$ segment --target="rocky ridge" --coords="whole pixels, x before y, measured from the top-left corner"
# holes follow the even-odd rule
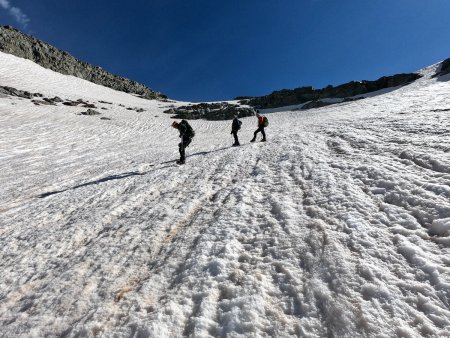
[[[231,104],[226,102],[216,103],[201,103],[194,105],[184,106],[167,110],[164,112],[170,114],[175,114],[174,118],[193,119],[221,120],[232,119],[236,113],[241,117],[250,116],[254,115],[256,109],[261,109],[274,108],[302,104],[301,108],[297,108],[303,110],[317,108],[339,103],[363,99],[365,94],[383,89],[407,85],[422,76],[413,72],[412,74],[399,74],[381,78],[375,81],[354,81],[334,87],[330,85],[322,89],[315,89],[311,86],[297,88],[292,90],[286,89],[275,91],[268,95],[260,97],[240,97],[236,98],[240,104]]]
[[[322,89],[315,89],[311,86],[305,87],[301,87],[294,89],[286,89],[275,91],[268,95],[259,97],[241,97],[235,98],[242,103],[257,108],[275,108],[285,106],[302,104],[309,102],[311,103],[303,109],[314,108],[331,104],[333,103],[321,101],[324,99],[341,99],[349,101],[354,97],[383,89],[406,85],[418,79],[421,75],[414,73],[409,74],[400,74],[384,77],[374,81],[354,81],[334,87],[330,85]]]
[[[448,58],[441,63],[440,68],[436,76],[442,76],[450,73],[450,58]]]
[[[231,104],[227,102],[215,102],[213,103],[202,103],[168,109],[163,113],[171,114],[175,114],[172,118],[191,119],[222,120],[232,119],[236,115],[243,117],[252,116],[255,114],[255,110],[250,107],[244,107],[240,105],[236,104]]]
[[[194,119],[219,120],[232,119],[236,114],[242,117],[254,115],[256,109],[276,108],[286,106],[299,105],[297,109],[312,109],[349,101],[364,99],[364,94],[374,92],[379,90],[407,85],[422,76],[416,73],[398,74],[392,76],[382,77],[374,81],[352,81],[335,87],[330,85],[322,89],[315,89],[310,86],[275,91],[268,95],[257,97],[237,97],[239,104],[224,102],[201,103],[178,107],[172,107],[164,113],[173,114],[173,118]],[[102,69],[79,60],[67,53],[39,40],[25,34],[9,26],[0,26],[0,51],[28,59],[44,67],[63,74],[76,76],[106,87],[125,92],[134,94],[143,98],[167,101],[167,97],[144,86],[134,81],[111,74]],[[30,99],[37,105],[54,105],[60,102],[58,97],[50,98],[36,99],[40,94],[19,91],[13,88],[3,87],[0,91],[0,96],[5,95],[17,96]],[[441,63],[436,76],[441,76],[450,73],[450,58]],[[68,106],[76,106],[80,105],[85,108],[95,108],[95,105],[84,102],[78,102],[67,100],[61,104]],[[144,111],[140,108],[128,107],[127,110]]]
[[[168,97],[147,87],[135,81],[112,74],[98,67],[79,60],[67,53],[31,36],[25,34],[10,26],[0,26],[0,51],[33,61],[43,67],[63,74],[75,76],[100,85],[120,91],[135,94],[143,98],[163,100]]]
[[[0,86],[0,98],[4,98],[13,97],[21,99],[27,99],[31,101],[34,105],[39,106],[43,105],[50,106],[56,106],[60,104],[68,107],[77,108],[89,108],[85,111],[78,111],[79,109],[75,111],[75,114],[80,115],[85,115],[89,116],[102,114],[98,111],[91,108],[98,108],[95,104],[85,100],[81,99],[73,100],[67,99],[63,99],[57,96],[53,97],[46,97],[40,93],[34,93],[27,91],[22,90],[7,86]],[[127,107],[121,104],[118,105],[126,110],[139,112],[145,112],[144,108],[136,107]],[[104,105],[113,105],[113,103],[99,100],[98,103]],[[100,108],[103,110],[109,110],[104,106]],[[111,120],[104,117],[100,119],[106,119]]]

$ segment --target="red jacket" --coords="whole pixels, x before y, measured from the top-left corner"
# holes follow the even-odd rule
[[[264,116],[260,115],[258,118],[258,126],[264,126]]]

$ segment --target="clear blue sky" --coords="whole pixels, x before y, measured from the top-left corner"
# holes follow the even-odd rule
[[[185,0],[137,0],[133,1],[97,0],[0,0],[0,23],[12,25],[74,55],[78,58],[101,67],[113,73],[133,79],[167,95],[173,99],[195,101],[226,100],[242,95],[261,96],[276,90],[311,85],[316,88],[344,83],[353,80],[374,80],[384,75],[413,71],[450,57],[450,0]]]

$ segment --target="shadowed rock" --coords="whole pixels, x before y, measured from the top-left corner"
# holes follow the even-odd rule
[[[95,115],[100,115],[101,113],[93,109],[88,109],[87,111],[83,112],[81,112],[82,115],[86,115],[90,116]]]
[[[75,76],[103,86],[128,93],[136,94],[140,97],[148,99],[166,99],[166,96],[147,87],[135,81],[118,76],[110,73],[97,66],[94,66],[75,58],[69,54],[31,36],[25,34],[9,26],[0,26],[0,51],[14,55],[19,57],[28,59],[44,67],[63,74]]]
[[[168,109],[163,113],[174,114],[173,118],[188,119],[195,119],[218,120],[225,120],[232,119],[236,113],[241,117],[252,116],[255,114],[255,110],[250,107],[243,107],[235,104],[231,104],[226,102],[222,102],[218,103],[203,103],[175,108]]]
[[[265,96],[249,98],[250,97],[240,97],[236,98],[240,103],[249,105],[256,108],[273,108],[285,106],[301,104],[310,101],[312,106],[317,105],[321,106],[329,104],[324,102],[320,103],[320,99],[331,98],[339,98],[344,99],[376,91],[383,89],[406,85],[420,78],[422,76],[413,72],[412,74],[399,74],[386,77],[382,77],[375,81],[354,81],[334,87],[330,85],[322,89],[315,89],[312,87],[300,87],[292,90],[286,89],[275,91],[270,94]]]
[[[441,64],[436,75],[437,76],[442,76],[450,73],[450,58],[444,60]]]
[[[308,109],[324,107],[330,105],[335,104],[331,102],[326,102],[318,100],[314,100],[302,106],[301,109]]]
[[[43,95],[39,93],[31,93],[27,91],[20,90],[12,87],[4,86],[0,86],[0,93],[11,96],[21,97],[22,98],[31,99],[35,97],[43,97]]]

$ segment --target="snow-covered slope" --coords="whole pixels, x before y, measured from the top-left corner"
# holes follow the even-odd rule
[[[432,79],[436,66],[424,70],[425,77],[408,86],[377,97],[304,112],[278,112],[269,114],[268,143],[248,143],[256,126],[254,118],[245,118],[240,132],[241,148],[231,148],[230,122],[192,121],[197,135],[188,150],[187,165],[178,168],[172,161],[178,157],[178,135],[164,111],[170,103],[144,100],[44,69],[28,61],[0,53],[0,85],[74,100],[82,99],[102,108],[100,116],[77,115],[86,108],[63,106],[35,106],[30,100],[6,96],[0,98],[0,330],[2,337],[333,337],[389,337],[450,336],[450,78]],[[144,113],[125,109],[129,106],[143,108]]]

